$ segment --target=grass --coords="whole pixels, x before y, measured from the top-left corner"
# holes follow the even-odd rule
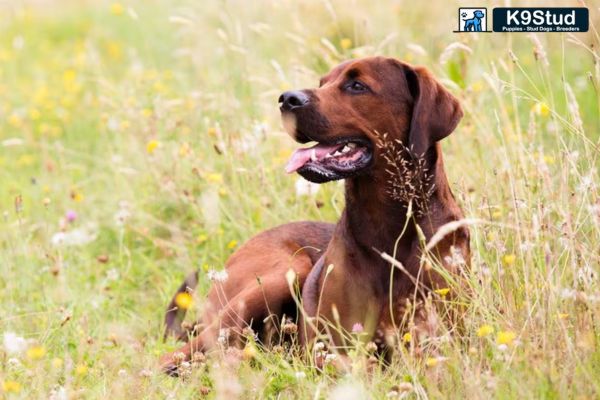
[[[439,0],[434,6],[392,2],[343,1],[173,2],[155,0],[120,3],[92,2],[7,2],[0,6],[0,260],[0,329],[5,345],[0,347],[0,396],[8,398],[193,398],[208,390],[210,398],[382,398],[389,395],[413,398],[596,398],[600,397],[600,288],[599,99],[598,10],[590,7],[591,31],[585,35],[453,34],[457,4]],[[466,312],[464,335],[439,343],[439,356],[414,357],[407,349],[390,368],[370,365],[360,351],[355,353],[353,371],[346,376],[317,372],[293,354],[250,348],[241,359],[232,351],[210,360],[187,380],[167,378],[157,370],[157,357],[177,344],[161,341],[163,309],[186,272],[203,265],[218,270],[237,245],[266,227],[301,219],[336,221],[344,204],[340,185],[327,183],[313,196],[296,195],[296,176],[285,176],[283,166],[295,145],[282,131],[275,99],[283,89],[315,86],[319,76],[343,59],[381,53],[428,66],[460,98],[467,115],[443,145],[449,181],[467,216],[485,221],[472,227],[471,298]],[[203,278],[196,308],[209,284]]]

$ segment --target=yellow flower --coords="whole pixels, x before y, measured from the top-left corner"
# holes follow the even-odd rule
[[[3,392],[8,393],[19,393],[21,390],[21,384],[15,381],[13,381],[7,380],[2,383],[2,388]]]
[[[209,136],[214,137],[216,136],[217,132],[217,131],[214,127],[210,127],[207,132]]]
[[[504,255],[502,260],[505,266],[513,266],[516,260],[516,256],[513,254],[508,254]]]
[[[113,15],[117,15],[118,16],[123,14],[124,12],[124,7],[122,4],[118,3],[113,3],[110,7],[110,11]]]
[[[550,111],[549,107],[546,103],[542,102],[537,102],[532,108],[533,112],[543,117],[547,117],[550,113]]]
[[[412,338],[412,337],[411,333],[408,332],[403,335],[402,339],[404,343],[407,343],[411,342]]]
[[[176,305],[181,309],[185,310],[189,309],[192,305],[193,303],[193,299],[190,293],[186,292],[183,292],[176,295],[175,301]]]
[[[80,364],[76,366],[75,371],[76,375],[81,376],[85,376],[88,372],[88,367],[84,364]]]
[[[352,46],[352,40],[348,38],[342,38],[340,41],[340,46],[343,50],[347,50],[351,48]]]
[[[242,355],[245,360],[250,360],[256,357],[257,353],[257,349],[256,348],[253,344],[249,343],[244,347]]]
[[[221,174],[217,173],[210,173],[206,174],[205,178],[208,182],[217,183],[221,183],[223,182],[223,178]]]
[[[553,165],[555,162],[555,158],[553,156],[545,155],[544,158],[544,162],[548,165]]]
[[[237,246],[237,242],[236,240],[232,240],[227,244],[227,248],[230,249],[232,249],[236,247]]]
[[[36,345],[31,347],[27,350],[26,354],[29,359],[36,360],[42,359],[45,355],[46,354],[46,350],[43,346],[39,345]]]
[[[502,215],[502,214],[501,210],[497,210],[493,211],[491,215],[493,219],[499,219]]]
[[[206,234],[201,234],[197,237],[196,242],[200,244],[206,242],[208,238]]]
[[[497,344],[502,345],[508,345],[512,344],[516,337],[515,333],[511,331],[499,331],[496,340]]]
[[[146,150],[148,154],[153,154],[160,144],[160,142],[156,140],[152,140],[148,142],[146,146]]]
[[[82,202],[84,199],[84,195],[80,192],[76,190],[72,190],[71,195],[72,200],[76,202]]]
[[[182,143],[179,150],[179,155],[183,157],[184,157],[190,154],[191,152],[191,148],[189,144],[187,143]]]
[[[557,315],[559,319],[564,320],[562,319],[567,319],[569,316],[569,314],[565,313],[558,313],[558,315]]]
[[[448,288],[443,288],[435,290],[434,291],[435,293],[443,297],[444,297],[449,293],[450,289]]]
[[[447,357],[443,357],[439,356],[440,357],[431,357],[427,358],[425,363],[427,367],[434,367],[447,360]]]
[[[494,332],[494,328],[491,326],[486,324],[479,327],[479,329],[477,331],[477,336],[480,337],[484,337],[489,335],[493,333]]]
[[[58,369],[62,368],[63,364],[63,360],[60,358],[54,358],[53,360],[52,358],[51,364],[53,368]]]

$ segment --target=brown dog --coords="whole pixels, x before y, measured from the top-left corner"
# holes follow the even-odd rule
[[[302,292],[304,320],[301,339],[306,345],[317,335],[333,326],[337,328],[330,336],[336,345],[343,345],[343,332],[358,326],[367,340],[390,328],[397,329],[400,321],[405,321],[408,310],[434,290],[448,287],[446,273],[457,280],[469,259],[469,233],[463,225],[457,224],[444,235],[434,235],[444,225],[462,219],[462,214],[450,190],[444,170],[439,141],[452,132],[463,115],[458,101],[434,79],[426,69],[411,66],[391,58],[376,57],[344,62],[322,78],[318,89],[287,92],[280,97],[282,119],[288,133],[301,143],[315,141],[318,145],[295,151],[286,169],[317,183],[346,179],[346,207],[337,225],[310,223],[288,224],[256,236],[231,257],[227,264],[228,281],[211,289],[208,308],[202,318],[203,330],[179,351],[188,359],[194,351],[210,350],[214,346],[219,328],[230,328],[237,333],[250,324],[258,327],[267,316],[285,311],[290,315],[294,313],[293,300],[285,276],[290,267],[296,271]],[[426,315],[412,307],[414,326],[426,323]],[[162,359],[163,365],[172,372],[176,365],[172,353]],[[322,255],[312,249],[326,249]]]

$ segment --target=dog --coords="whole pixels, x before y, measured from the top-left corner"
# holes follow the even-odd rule
[[[469,19],[464,19],[464,31],[474,31],[478,32],[482,31],[481,20],[485,15],[484,14],[481,10],[475,10],[473,13],[473,18]],[[466,16],[466,13],[465,15],[462,16]]]
[[[447,277],[460,281],[468,267],[470,256],[468,228],[461,222],[463,214],[450,189],[444,168],[440,141],[452,133],[463,115],[459,102],[424,67],[415,67],[392,58],[371,57],[343,62],[321,79],[319,88],[284,92],[279,99],[283,127],[299,143],[317,142],[313,147],[297,149],[286,166],[287,173],[297,173],[312,182],[321,183],[344,179],[346,205],[336,225],[311,222],[287,224],[256,236],[239,249],[227,262],[228,280],[211,288],[197,335],[176,352],[165,355],[160,362],[167,372],[176,374],[177,363],[191,358],[195,352],[215,349],[219,329],[230,329],[238,341],[245,326],[260,330],[270,315],[284,312],[300,320],[300,344],[309,345],[326,333],[332,344],[343,350],[344,333],[359,330],[364,340],[373,340],[392,329],[398,329],[409,313],[412,321],[406,326],[418,335],[432,333],[431,312],[422,304],[437,290],[448,289]],[[290,269],[294,270],[302,300],[299,314],[286,275]],[[172,315],[167,320],[167,330],[177,334],[176,320]],[[440,227],[453,226],[440,236]],[[186,290],[184,282],[179,291]]]

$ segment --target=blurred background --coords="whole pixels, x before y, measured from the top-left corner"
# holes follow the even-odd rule
[[[4,350],[0,350],[0,383],[6,396],[100,398],[117,393],[117,397],[192,396],[202,391],[199,385],[164,378],[156,370],[157,356],[175,345],[160,342],[163,308],[185,274],[193,269],[218,270],[241,243],[263,229],[294,220],[313,219],[335,221],[343,208],[343,188],[335,183],[316,187],[282,170],[295,145],[280,126],[277,98],[283,90],[317,86],[319,77],[344,59],[381,54],[428,67],[461,101],[466,115],[456,131],[443,144],[448,174],[456,196],[468,217],[485,219],[490,224],[473,229],[473,281],[480,299],[472,306],[464,347],[452,350],[454,364],[432,378],[424,366],[405,365],[368,382],[364,374],[357,378],[377,398],[407,376],[417,393],[439,398],[454,392],[469,397],[507,395],[593,398],[599,386],[589,380],[597,373],[599,331],[592,317],[598,303],[600,199],[598,195],[599,106],[598,1],[546,1],[542,6],[587,6],[590,13],[590,32],[578,34],[455,33],[459,6],[536,6],[538,1],[481,1],[476,4],[453,1],[203,1],[0,1],[0,312],[0,334],[4,334]],[[235,380],[208,371],[197,378],[218,397],[234,387],[234,396],[311,398],[319,387],[334,394],[336,382],[308,372],[310,383],[300,384],[297,378],[303,367],[269,358],[262,360],[264,371],[242,365]],[[523,344],[508,357],[495,352],[498,338],[490,336],[490,349],[481,344],[480,326],[490,326],[493,332],[513,332]],[[568,374],[555,369],[563,361],[573,368]],[[200,294],[210,285],[204,278]]]

